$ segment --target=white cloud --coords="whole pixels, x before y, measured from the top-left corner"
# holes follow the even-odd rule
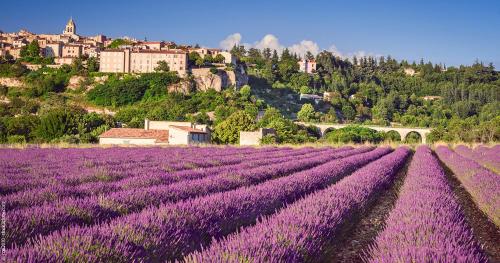
[[[284,49],[284,45],[283,47],[279,42],[279,39],[275,36],[271,34],[267,34],[259,41],[254,43],[252,46],[253,47],[259,49],[271,48],[269,49],[280,51]]]
[[[219,42],[220,47],[224,49],[229,50],[235,45],[240,45],[242,37],[240,33],[235,33],[228,36],[223,40]]]
[[[252,48],[262,49],[269,48],[272,50],[276,50],[279,54],[286,46],[280,43],[279,39],[275,35],[271,34],[267,34],[259,41],[254,42],[253,44],[249,43],[242,43],[242,35],[239,33],[235,33],[230,35],[220,42],[220,47],[227,50],[231,49],[235,45],[243,45],[246,49]],[[294,53],[302,57],[309,51],[314,55],[317,55],[321,50],[319,46],[316,42],[309,40],[302,40],[300,42],[287,47],[292,54]],[[373,56],[379,57],[380,55],[369,52],[363,51],[359,51],[347,53],[343,53],[339,51],[335,45],[331,45],[325,50],[331,52],[336,56],[344,58],[352,59],[355,55],[356,57]]]
[[[341,57],[344,57],[342,53],[339,51],[335,45],[331,45],[328,49],[325,50],[328,51],[332,53],[333,55]]]
[[[309,40],[302,40],[300,43],[290,46],[289,49],[291,53],[295,53],[300,56],[303,57],[308,51],[312,53],[313,55],[317,55],[319,53],[320,49],[317,43],[314,42]]]

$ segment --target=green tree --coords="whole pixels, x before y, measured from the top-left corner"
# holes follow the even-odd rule
[[[241,96],[242,99],[244,100],[248,100],[250,98],[251,92],[251,87],[248,85],[244,85],[244,86],[240,88],[239,92]]]
[[[225,58],[222,54],[218,54],[213,58],[213,62],[216,63],[223,63],[225,62]]]
[[[350,121],[354,120],[354,119],[356,115],[356,111],[349,105],[344,105],[342,108],[342,113],[345,119],[350,120]]]
[[[96,57],[89,57],[87,61],[87,68],[88,72],[98,72],[99,70],[99,62]]]
[[[157,65],[158,66],[154,68],[155,72],[169,72],[170,70],[168,63],[166,61],[162,60],[163,61],[158,61]]]
[[[71,112],[63,110],[56,110],[48,112],[48,113],[40,117],[40,124],[37,128],[36,134],[38,138],[49,142],[62,136],[68,134],[68,135],[77,133],[78,122],[77,120],[78,116]]]
[[[254,119],[247,113],[243,111],[237,111],[229,116],[227,119],[220,123],[215,126],[213,136],[213,140],[224,144],[235,144],[239,142],[239,135],[240,131],[251,131],[256,128],[256,124]]]
[[[301,109],[297,114],[298,119],[301,121],[308,122],[313,120],[315,115],[315,111],[313,106],[311,104],[307,103],[303,105],[302,105]]]

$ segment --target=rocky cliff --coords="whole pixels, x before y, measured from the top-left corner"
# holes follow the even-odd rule
[[[210,71],[210,68],[193,68],[190,75],[179,83],[168,86],[168,92],[181,92],[186,94],[195,91],[205,91],[209,89],[214,89],[217,91],[221,91],[226,88],[234,87],[238,88],[244,85],[248,84],[248,76],[243,66],[238,66],[233,70],[228,70],[224,68],[217,68],[217,72],[215,74]]]

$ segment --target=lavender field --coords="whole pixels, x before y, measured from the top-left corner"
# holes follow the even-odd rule
[[[347,147],[325,147],[288,148],[284,147],[202,147],[49,149],[39,148],[17,149],[0,149],[0,192],[4,217],[2,239],[5,250],[1,260],[9,262],[363,262],[500,262],[500,147],[437,147],[419,146],[416,150],[405,147]]]

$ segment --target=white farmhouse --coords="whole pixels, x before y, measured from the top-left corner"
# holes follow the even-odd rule
[[[144,129],[134,128],[113,128],[105,132],[99,136],[99,143],[109,145],[187,145],[205,143],[210,143],[210,132],[206,125],[194,124],[187,122],[154,121],[152,121],[145,119]]]

